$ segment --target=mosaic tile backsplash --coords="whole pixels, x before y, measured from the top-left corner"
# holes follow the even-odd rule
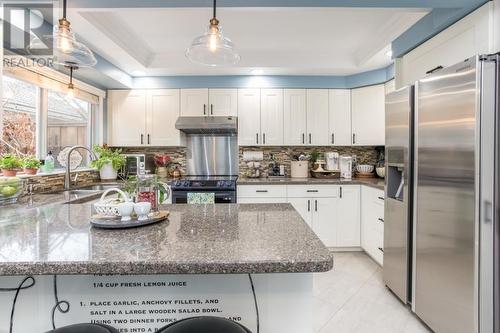
[[[347,155],[356,156],[357,164],[366,164],[375,165],[378,160],[378,153],[376,147],[368,146],[353,147],[349,146],[341,147],[307,146],[288,146],[286,147],[240,147],[239,152],[239,169],[240,176],[244,176],[248,169],[246,164],[243,160],[243,151],[263,151],[264,158],[261,162],[262,168],[261,167],[262,175],[267,175],[267,169],[271,160],[271,154],[274,155],[277,161],[285,166],[285,174],[290,175],[290,163],[293,155],[300,153],[310,154],[314,151],[323,153],[328,152],[337,152],[341,155]],[[145,153],[151,158],[156,153],[169,155],[174,163],[178,164],[182,173],[185,174],[186,170],[186,147],[171,147],[167,148],[157,147],[140,147],[130,148],[122,148],[124,153]]]

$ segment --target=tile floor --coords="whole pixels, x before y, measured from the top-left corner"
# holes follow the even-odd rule
[[[427,333],[431,332],[384,286],[382,279],[382,269],[372,259],[362,252],[349,252],[345,253],[334,253],[334,268],[331,272],[314,274],[314,324],[316,333]]]

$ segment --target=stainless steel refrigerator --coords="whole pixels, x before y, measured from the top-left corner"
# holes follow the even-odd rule
[[[384,281],[388,288],[394,292],[405,304],[411,302],[411,282],[412,218],[413,189],[412,185],[413,175],[413,139],[414,133],[413,129],[414,107],[414,86],[408,86],[386,95],[386,145],[385,149],[386,169],[384,222],[384,260],[383,275]]]
[[[435,72],[418,81],[415,87],[415,121],[413,238],[412,309],[435,333],[489,333],[498,332],[498,305],[499,281],[498,270],[499,250],[498,245],[499,197],[498,187],[499,123],[498,106],[499,56],[475,56],[453,66]]]

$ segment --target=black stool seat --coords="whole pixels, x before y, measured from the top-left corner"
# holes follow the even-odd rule
[[[73,325],[67,326],[46,332],[49,333],[118,333],[118,330],[110,326],[98,324],[77,324]]]
[[[181,320],[168,325],[160,329],[157,333],[250,333],[252,332],[242,325],[233,321],[224,318],[205,316],[200,317],[192,317]]]

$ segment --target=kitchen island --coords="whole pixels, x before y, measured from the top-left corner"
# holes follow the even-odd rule
[[[123,230],[100,230],[89,226],[91,203],[47,205],[14,213],[11,219],[6,218],[7,210],[2,210],[3,220],[0,229],[0,288],[14,288],[25,278],[24,286],[35,285],[20,291],[14,322],[15,332],[42,331],[76,322],[93,322],[108,323],[124,332],[149,332],[178,319],[199,315],[218,315],[236,320],[255,332],[257,327],[255,300],[260,309],[260,332],[312,332],[312,272],[322,272],[330,270],[333,264],[331,254],[293,208],[290,204],[167,205],[162,207],[172,213],[167,221],[146,227]],[[13,292],[1,292],[0,297],[0,331],[8,329]],[[64,306],[56,307],[56,299],[70,304],[68,312]],[[250,282],[254,283],[255,295],[254,299]]]

